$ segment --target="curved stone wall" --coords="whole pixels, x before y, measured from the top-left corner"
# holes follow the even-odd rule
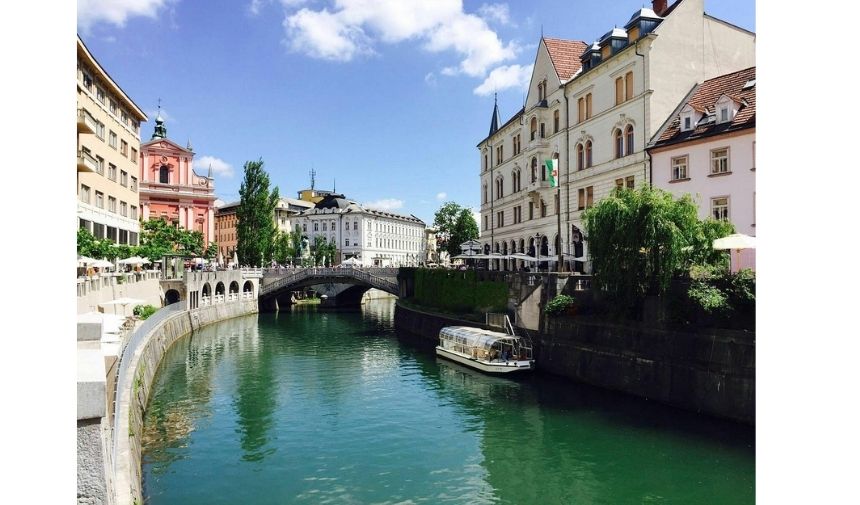
[[[129,360],[123,375],[117,382],[125,387],[119,386],[116,395],[116,417],[114,437],[114,477],[117,505],[143,505],[141,477],[141,437],[144,415],[155,373],[167,349],[178,339],[203,326],[227,319],[258,312],[258,303],[256,299],[223,303],[190,310],[179,311],[166,317],[144,335],[135,349],[129,351],[123,358]]]

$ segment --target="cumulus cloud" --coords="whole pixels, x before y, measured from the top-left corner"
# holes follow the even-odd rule
[[[364,207],[377,210],[384,211],[391,211],[402,208],[405,203],[401,200],[392,198],[388,198],[364,203]]]
[[[86,34],[92,26],[102,21],[122,28],[130,17],[140,16],[152,18],[156,18],[159,10],[173,0],[78,0],[78,26]]]
[[[484,4],[479,7],[478,12],[479,15],[486,20],[491,21],[495,21],[503,25],[511,24],[509,8],[507,4]]]
[[[473,92],[478,95],[486,96],[498,91],[510,88],[515,88],[526,89],[530,81],[533,65],[522,66],[518,64],[513,65],[501,66],[492,70],[483,83],[474,89]]]
[[[207,155],[207,156],[196,157],[192,162],[192,167],[198,174],[203,175],[207,174],[210,166],[214,175],[225,177],[232,177],[234,173],[233,167],[230,164],[219,158]]]
[[[442,70],[447,75],[458,73],[481,77],[492,66],[515,57],[518,47],[512,42],[505,44],[480,16],[463,12],[462,0],[437,0],[430,2],[422,0],[335,0],[332,11],[325,7],[317,11],[305,8],[287,15],[283,23],[286,31],[286,44],[293,50],[313,57],[337,61],[349,61],[362,54],[372,54],[374,42],[393,44],[408,40],[421,41],[424,49],[431,52],[455,51],[462,59],[458,66]]]
[[[429,73],[425,75],[424,80],[427,85],[432,87],[437,85],[437,79],[434,73],[433,72],[429,72]]]
[[[443,192],[439,192],[441,193],[437,193],[436,198],[437,200],[441,201],[446,199],[447,197],[447,193]]]

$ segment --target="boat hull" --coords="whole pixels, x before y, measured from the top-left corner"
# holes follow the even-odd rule
[[[436,350],[437,355],[471,368],[490,374],[504,374],[530,371],[534,369],[535,365],[533,360],[523,360],[494,363],[490,363],[444,349],[437,345]]]

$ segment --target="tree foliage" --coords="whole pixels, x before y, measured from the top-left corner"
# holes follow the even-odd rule
[[[263,168],[263,159],[256,161],[249,161],[244,164],[244,178],[239,191],[240,201],[237,211],[237,252],[240,263],[258,266],[270,261],[274,253],[274,247],[277,230],[274,220],[274,210],[277,204],[279,197],[277,186],[270,190],[270,181],[269,176]]]
[[[317,236],[311,249],[311,257],[315,266],[331,266],[334,262],[336,251],[336,246],[333,242],[329,242],[324,236]]]
[[[688,194],[676,201],[669,192],[645,187],[638,190],[619,189],[585,212],[583,216],[593,268],[595,286],[609,295],[622,310],[636,309],[648,294],[661,294],[666,291],[673,276],[687,272],[694,263],[718,264],[724,261],[724,256],[712,250],[711,241],[734,231],[732,225],[711,220],[699,221],[697,207]]]
[[[79,228],[77,234],[77,251],[79,255],[112,260],[119,258],[127,258],[135,255],[145,257],[154,262],[160,261],[167,254],[180,254],[192,257],[200,256],[210,258],[217,254],[217,245],[211,242],[208,247],[204,247],[203,234],[198,231],[189,231],[162,219],[151,219],[141,222],[140,245],[136,246],[121,244],[116,244],[110,239],[96,239],[87,229]]]
[[[293,231],[279,231],[276,236],[274,250],[274,257],[275,261],[282,265],[290,262],[294,262],[300,250],[301,238],[301,233],[298,228]]]
[[[447,202],[435,213],[433,226],[437,229],[437,236],[440,241],[440,246],[452,256],[460,254],[460,244],[478,238],[478,226],[469,208],[465,208],[454,202]]]

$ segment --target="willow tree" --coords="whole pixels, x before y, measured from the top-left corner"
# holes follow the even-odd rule
[[[256,161],[249,161],[244,164],[244,178],[239,191],[240,201],[237,211],[237,252],[240,263],[248,265],[260,266],[270,261],[274,252],[274,243],[277,230],[274,220],[274,210],[277,204],[279,197],[277,186],[270,190],[270,181],[269,176],[263,168],[263,159]]]
[[[645,187],[638,190],[617,190],[583,214],[596,287],[610,296],[622,310],[636,309],[648,294],[662,294],[667,290],[673,277],[688,270],[693,262],[717,262],[721,257],[710,248],[710,241],[718,235],[723,236],[730,225],[698,220],[697,206],[687,194],[676,201],[669,192]]]

